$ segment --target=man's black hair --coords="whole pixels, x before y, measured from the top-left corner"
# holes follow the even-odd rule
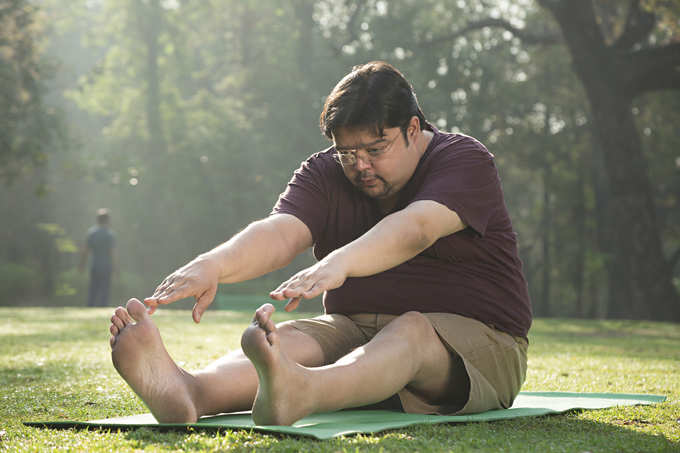
[[[409,120],[414,116],[418,117],[421,130],[431,129],[424,116],[411,85],[398,70],[386,62],[376,61],[357,66],[334,87],[326,100],[320,119],[320,128],[325,136],[332,140],[339,128],[365,128],[374,132],[376,136],[383,137],[384,128],[399,127],[408,144],[406,132]]]
[[[108,209],[104,208],[100,208],[97,212],[97,223],[101,225],[104,225],[109,223],[110,217]]]

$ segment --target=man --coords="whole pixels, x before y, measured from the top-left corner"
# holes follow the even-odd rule
[[[115,237],[109,226],[110,218],[108,210],[104,208],[97,210],[97,225],[92,227],[88,231],[86,241],[81,253],[81,259],[79,267],[83,272],[89,255],[91,254],[90,267],[90,274],[87,306],[93,307],[109,305],[109,297],[111,276],[113,269],[113,250],[115,243]]]
[[[113,364],[161,422],[190,422],[203,415],[251,409],[257,424],[290,424],[310,413],[377,404],[416,413],[469,413],[510,406],[524,381],[526,370],[527,334],[531,321],[530,304],[513,233],[492,155],[477,141],[465,135],[441,133],[425,121],[410,85],[394,67],[380,61],[356,67],[332,89],[321,115],[321,128],[334,146],[309,158],[296,172],[269,217],[254,223],[225,243],[201,255],[166,278],[144,303],[134,299],[116,310],[110,326]],[[272,299],[286,302],[287,312],[296,308],[300,300],[324,294],[325,316],[273,325],[271,303],[260,307],[242,337],[242,351],[233,352],[193,375],[178,367],[169,356],[150,317],[158,306],[194,296],[193,320],[198,322],[215,295],[218,283],[233,283],[253,278],[288,264],[295,256],[313,246],[318,263],[294,275],[269,294]]]

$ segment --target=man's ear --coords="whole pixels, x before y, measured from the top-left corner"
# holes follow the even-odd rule
[[[415,138],[420,131],[420,122],[417,116],[415,116],[415,115],[411,117],[407,130],[407,134],[410,138],[415,139]]]

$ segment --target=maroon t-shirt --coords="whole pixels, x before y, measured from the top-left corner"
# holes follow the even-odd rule
[[[526,337],[531,323],[531,305],[517,249],[516,237],[505,204],[499,176],[491,153],[478,140],[461,134],[443,133],[435,129],[433,137],[410,180],[402,190],[395,211],[417,200],[432,200],[447,206],[461,217],[467,228],[454,234],[441,238],[417,256],[391,269],[368,277],[348,278],[341,288],[325,292],[323,300],[326,313],[372,313],[401,314],[408,311],[453,313],[479,320],[515,336]],[[292,214],[306,224],[313,236],[315,257],[320,260],[334,250],[360,237],[384,217],[375,201],[353,186],[333,157],[336,150],[332,147],[309,157],[295,172],[285,192],[281,194],[272,212]]]

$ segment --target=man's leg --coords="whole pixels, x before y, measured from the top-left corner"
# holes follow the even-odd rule
[[[111,278],[112,270],[104,270],[101,275],[99,301],[99,305],[104,307],[109,306],[110,286],[111,282]]]
[[[256,324],[251,325],[242,335],[242,348],[257,370],[259,384],[253,408],[253,419],[258,424],[290,424],[311,413],[329,411],[375,403],[386,399],[405,387],[431,401],[445,400],[452,392],[452,377],[453,357],[443,344],[427,318],[420,313],[410,312],[396,318],[380,331],[372,340],[330,365],[313,368],[304,367],[291,359],[271,318],[274,308],[269,303],[256,310]]]
[[[163,345],[158,330],[148,314],[144,305],[136,299],[131,299],[125,308],[118,307],[111,319],[111,336],[112,357],[115,368],[161,422],[192,422],[202,415],[251,409],[258,383],[255,369],[249,360],[240,351],[227,355],[200,372],[191,374],[176,365]],[[292,327],[280,329],[280,344],[290,358],[307,366],[320,366],[323,362],[323,352],[314,339]]]

